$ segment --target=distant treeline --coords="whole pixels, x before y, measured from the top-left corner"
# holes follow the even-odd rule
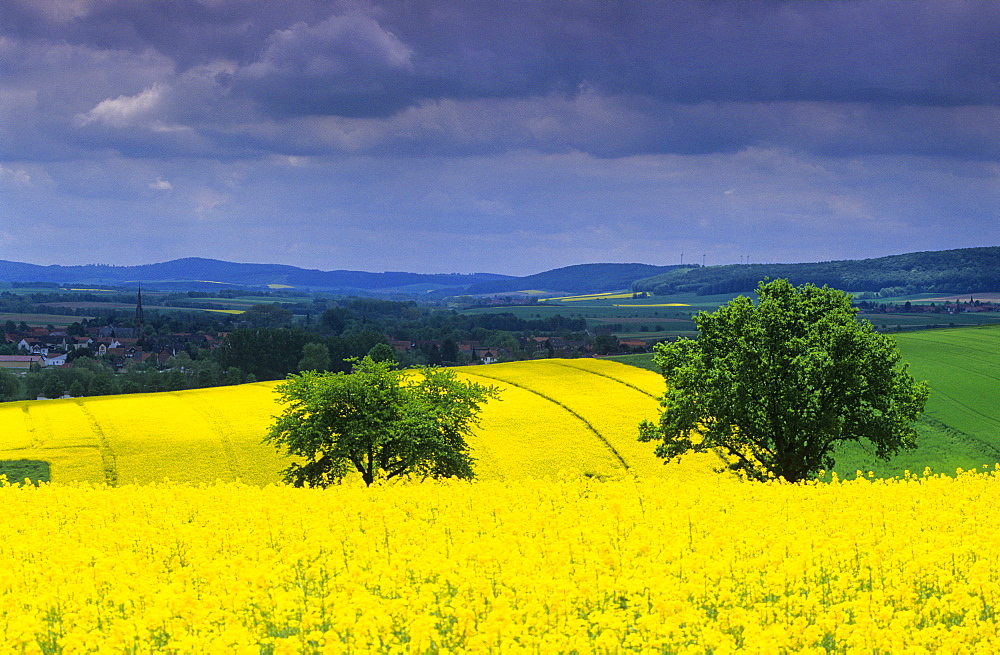
[[[920,293],[960,294],[1000,290],[1000,246],[964,249],[914,253],[864,260],[853,260],[792,264],[757,264],[699,267],[676,269],[667,273],[635,281],[632,285],[633,291],[664,295],[691,293],[699,295],[730,294],[752,291],[762,279],[788,278],[795,285],[807,283],[822,285],[853,292],[870,292],[883,295],[900,295]]]

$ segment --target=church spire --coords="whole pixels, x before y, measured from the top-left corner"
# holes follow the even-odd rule
[[[141,284],[138,288],[136,309],[135,310],[135,336],[140,342],[144,340],[144,321],[141,294]]]

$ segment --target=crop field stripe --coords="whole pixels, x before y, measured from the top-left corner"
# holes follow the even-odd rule
[[[202,418],[218,439],[225,457],[227,467],[235,479],[240,480],[244,479],[238,469],[234,449],[226,433],[226,428],[200,404],[195,400],[196,396],[190,393],[176,392],[169,393],[179,401],[187,405]]]
[[[117,397],[109,396],[91,400],[94,413],[102,422],[102,426],[110,441],[115,444],[120,478],[128,481],[151,482],[182,478],[207,481],[231,475],[222,445],[202,415],[168,391],[154,394],[138,394]],[[157,407],[155,415],[143,416],[144,408],[150,405]],[[239,411],[229,412],[231,420],[238,421],[243,417]]]
[[[976,329],[965,329],[906,335],[897,341],[910,364],[911,371],[918,377],[928,377],[932,389],[930,407],[951,406],[958,412],[976,417],[983,427],[978,430],[980,436],[1000,438],[1000,421],[994,412],[1000,401],[1000,377],[996,373],[1000,355],[997,350],[1000,339],[1000,332],[996,328]],[[979,389],[979,393],[968,395],[968,389]],[[962,432],[968,432],[946,422],[949,426]]]
[[[920,342],[926,344],[931,344],[935,346],[957,349],[964,351],[980,352],[992,356],[996,356],[996,351],[989,346],[995,344],[996,340],[980,334],[971,334],[966,337],[952,334],[945,334],[939,335],[945,338],[934,338],[934,336],[924,336],[917,333],[905,337],[904,341]],[[983,345],[983,347],[975,347],[969,344],[973,342]]]
[[[619,383],[635,390],[655,400],[659,401],[660,397],[628,382],[602,372],[595,371],[595,370],[567,363],[552,361],[551,364],[584,371]]]
[[[921,422],[952,435],[957,439],[980,450],[985,457],[993,458],[994,463],[1000,462],[1000,450],[997,446],[975,436],[961,431],[942,422],[925,415],[920,418]]]
[[[99,448],[106,485],[107,484],[112,487],[118,486],[118,473],[115,453],[112,449],[108,439],[92,412],[86,407],[83,399],[76,399],[75,404],[85,416],[98,440]]]
[[[613,454],[621,463],[627,471],[631,468],[629,464],[625,459],[600,431],[585,418],[578,413],[552,397],[524,385],[512,382],[502,378],[485,375],[481,373],[468,373],[468,375],[489,379],[513,386],[535,394],[553,403],[569,413],[578,419],[592,432],[596,435],[599,439]]]
[[[211,431],[217,435],[226,451],[224,455],[232,459],[232,470],[238,479],[247,484],[268,484],[280,479],[279,470],[287,463],[284,455],[280,455],[273,445],[264,443],[263,438],[274,415],[278,413],[277,396],[274,391],[277,381],[244,385],[189,390],[177,392],[182,400],[203,419]]]
[[[995,416],[988,415],[961,401],[938,388],[932,387],[932,393],[945,398],[951,404],[961,408],[969,413],[973,414],[983,419],[988,423],[1000,430],[1000,423]]]
[[[657,476],[665,475],[663,460],[655,456],[653,447],[638,441],[638,426],[641,419],[652,419],[659,408],[654,398],[612,380],[592,374],[595,370],[622,377],[651,392],[660,388],[663,379],[654,373],[612,362],[595,361],[572,367],[556,366],[549,360],[542,360],[491,365],[485,374],[498,379],[513,381],[557,398],[563,405],[586,419],[628,464],[632,474]]]
[[[25,432],[28,439],[28,442],[33,449],[41,448],[42,444],[39,437],[30,414],[29,405],[26,403],[21,406],[22,414],[22,419]]]

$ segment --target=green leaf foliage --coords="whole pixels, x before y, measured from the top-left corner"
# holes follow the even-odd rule
[[[884,459],[916,445],[912,423],[922,411],[929,392],[927,383],[918,383],[909,375],[892,338],[875,332],[868,321],[858,321],[848,295],[834,289],[807,284],[797,287],[782,279],[757,285],[758,304],[741,295],[713,313],[701,312],[695,320],[700,333],[698,341],[687,339],[657,345],[655,359],[667,382],[659,423],[644,421],[640,426],[641,441],[658,441],[656,454],[669,460],[690,452],[717,451],[727,463],[725,467],[757,480],[776,477],[791,481],[805,480],[832,466],[836,442],[865,440],[874,445],[876,456]]]
[[[459,381],[454,372],[446,369],[426,368],[411,372],[396,370],[393,361],[377,361],[367,357],[355,363],[352,373],[319,373],[311,370],[290,377],[276,388],[285,407],[265,439],[297,458],[284,472],[286,481],[298,486],[323,487],[339,481],[352,470],[359,472],[368,486],[378,479],[389,479],[409,474],[427,477],[473,478],[473,461],[466,438],[476,424],[480,405],[498,394],[497,388]]]

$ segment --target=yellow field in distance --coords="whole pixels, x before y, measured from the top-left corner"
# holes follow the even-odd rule
[[[593,300],[622,299],[634,297],[631,292],[624,293],[618,292],[608,292],[610,293],[588,294],[573,296],[555,297],[540,299],[540,302],[550,301],[571,302]]]
[[[210,483],[219,480],[261,485],[278,482],[287,460],[261,441],[279,408],[272,382],[186,391],[7,403],[0,404],[0,460],[35,460],[49,462],[52,482],[82,481],[115,485],[162,482]],[[525,478],[573,476],[618,477],[629,472],[644,476],[700,476],[710,474],[710,459],[691,459],[665,466],[653,453],[653,445],[637,442],[637,422],[657,415],[663,378],[653,372],[608,361],[588,359],[554,359],[457,368],[460,378],[501,387],[501,397],[484,405],[481,429],[470,439],[479,478],[486,480],[515,480]]]

